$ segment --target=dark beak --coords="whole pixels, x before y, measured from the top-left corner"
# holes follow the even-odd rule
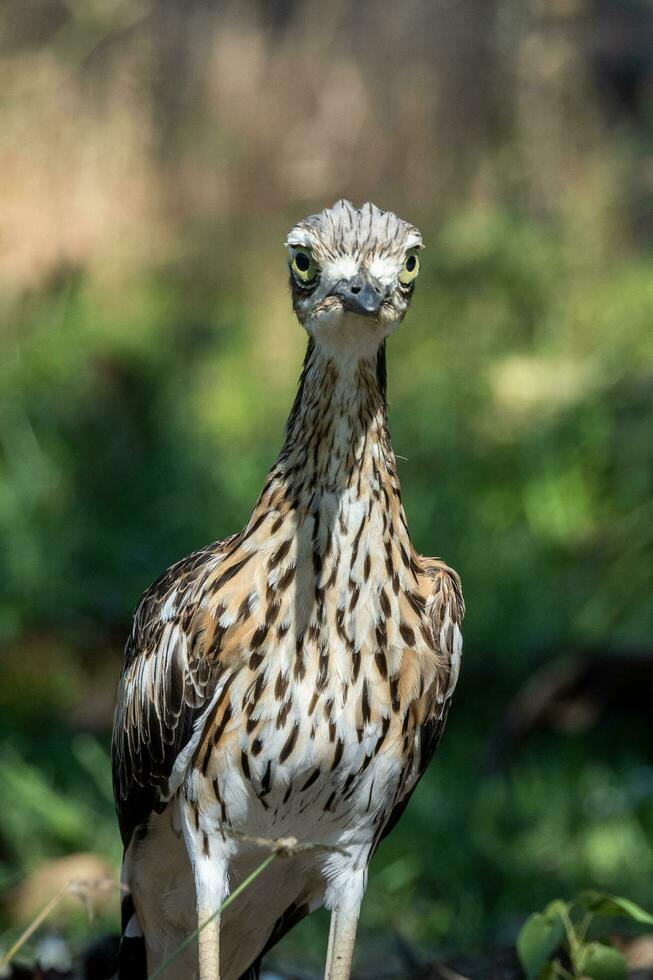
[[[367,272],[361,271],[351,280],[342,283],[332,292],[341,298],[345,311],[365,316],[377,316],[383,302],[388,294],[387,288]]]

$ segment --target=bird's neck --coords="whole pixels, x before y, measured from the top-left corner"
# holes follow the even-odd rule
[[[287,423],[285,442],[277,462],[291,493],[342,493],[360,481],[363,493],[365,476],[370,480],[376,470],[381,478],[394,469],[394,458],[388,433],[385,388],[385,353],[384,348],[372,359],[338,363],[326,355],[313,342],[309,343],[296,398]]]
[[[297,394],[288,420],[284,445],[268,476],[255,512],[267,509],[293,512],[298,528],[307,520],[317,519],[323,529],[336,536],[346,525],[350,533],[353,523],[367,526],[366,536],[378,538],[379,546],[391,538],[411,550],[400,494],[399,482],[387,424],[385,361],[385,345],[374,357],[349,364],[336,363],[310,340]]]

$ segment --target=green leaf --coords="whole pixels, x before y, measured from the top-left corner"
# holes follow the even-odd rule
[[[594,913],[606,916],[612,916],[627,917],[637,922],[653,926],[653,916],[629,899],[597,891],[585,891],[580,893],[577,899],[578,903]]]
[[[577,958],[577,969],[580,974],[593,980],[627,980],[627,967],[623,956],[617,949],[597,942],[593,942],[582,948]]]
[[[517,954],[529,980],[537,977],[552,955],[564,939],[564,926],[558,914],[549,915],[548,908],[545,913],[535,913],[528,918],[522,927],[517,939]]]

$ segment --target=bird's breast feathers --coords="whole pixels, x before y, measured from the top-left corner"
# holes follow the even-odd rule
[[[421,559],[389,520],[381,492],[366,509],[342,496],[339,508],[281,516],[274,505],[252,520],[244,532],[177,565],[147,593],[137,613],[119,691],[114,730],[114,773],[125,841],[153,810],[161,809],[181,786],[207,836],[218,826],[242,832],[329,838],[344,823],[374,837],[418,779],[438,739],[458,673],[463,607],[457,576],[440,561]]]
[[[456,582],[444,566],[404,569],[388,576],[388,566],[396,556],[403,569],[402,557],[390,548],[382,555],[349,556],[339,563],[331,588],[308,598],[300,583],[312,577],[292,547],[272,570],[272,581],[278,584],[291,568],[298,588],[287,590],[277,604],[249,604],[249,621],[239,625],[241,655],[207,717],[203,717],[187,785],[188,799],[197,809],[196,821],[207,835],[218,826],[254,836],[279,837],[291,835],[314,843],[358,839],[369,842],[380,832],[397,802],[410,792],[424,766],[424,733],[433,722],[443,721],[458,671],[460,609],[451,594]],[[298,636],[297,623],[305,625]]]

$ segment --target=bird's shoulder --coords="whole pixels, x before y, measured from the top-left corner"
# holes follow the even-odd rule
[[[439,558],[421,557],[420,562],[422,573],[422,587],[426,604],[426,609],[435,630],[437,645],[446,649],[452,649],[456,629],[460,631],[465,613],[465,606],[460,577],[458,573]]]
[[[157,652],[162,634],[172,628],[189,637],[194,637],[204,610],[212,615],[220,604],[220,572],[237,553],[240,535],[236,534],[200,549],[179,560],[166,569],[143,593],[138,602],[133,616],[131,632],[126,645],[123,667],[123,677],[138,657],[149,657]],[[206,635],[201,649],[206,652]]]
[[[438,663],[437,682],[437,689],[431,692],[438,702],[449,699],[456,685],[462,656],[462,625],[465,613],[465,606],[460,577],[456,571],[449,566],[441,559],[421,556],[417,563],[421,573],[418,577],[419,586],[424,606],[424,614],[431,632],[432,640]]]

